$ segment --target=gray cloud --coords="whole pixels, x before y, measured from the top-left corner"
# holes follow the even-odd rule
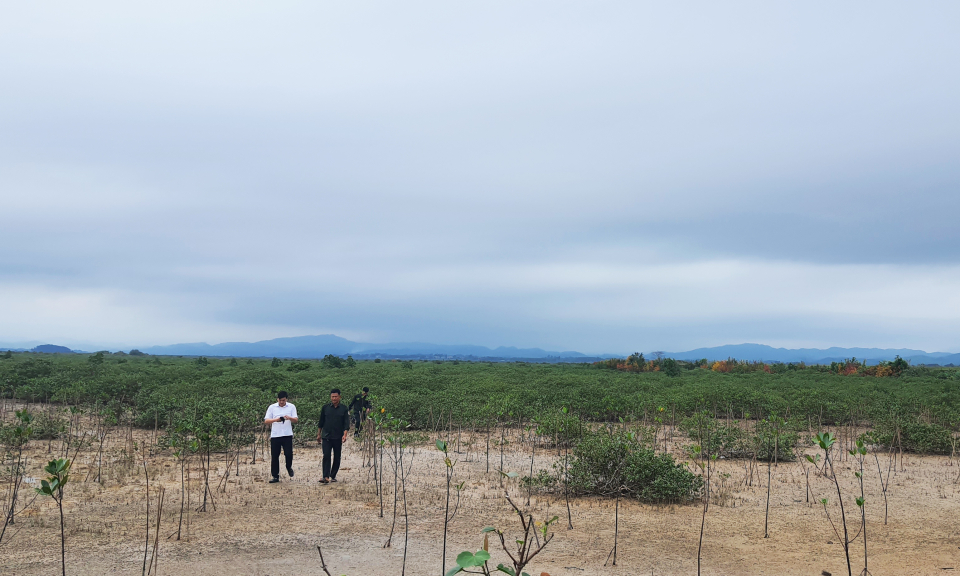
[[[0,73],[13,88],[0,94],[0,288],[23,312],[0,319],[0,340],[55,337],[133,343],[236,339],[334,331],[349,337],[573,348],[592,351],[690,347],[749,340],[777,343],[959,347],[948,326],[957,285],[960,133],[957,8],[953,3],[902,5],[777,7],[756,3],[672,7],[619,4],[296,4],[285,8],[177,3],[148,7],[106,3],[95,8],[66,3],[55,8],[14,6],[0,28]],[[765,270],[791,280],[771,283]]]

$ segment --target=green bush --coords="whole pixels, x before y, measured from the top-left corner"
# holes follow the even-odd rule
[[[800,437],[792,426],[781,424],[778,439],[775,429],[767,419],[754,422],[748,421],[745,427],[736,421],[728,423],[701,413],[683,420],[680,427],[696,444],[702,447],[705,453],[724,457],[729,459],[754,457],[762,461],[772,461],[775,451],[777,461],[791,461],[795,459],[794,449]],[[752,434],[748,427],[753,427]]]
[[[682,372],[680,365],[677,361],[671,358],[666,358],[661,361],[661,372],[668,376],[675,377],[680,376]]]
[[[545,439],[549,443],[562,446],[571,445],[582,436],[583,428],[581,420],[574,415],[564,411],[552,411],[547,414],[541,414],[535,418],[537,435]]]
[[[939,425],[917,421],[899,422],[887,420],[879,423],[875,426],[873,437],[878,445],[888,448],[898,448],[897,429],[899,425],[900,439],[904,451],[926,454],[951,454],[953,446],[952,434],[949,429]]]
[[[323,357],[321,361],[321,366],[325,368],[341,368],[345,365],[343,359],[335,355],[329,354]]]
[[[310,369],[312,365],[308,362],[302,361],[297,361],[287,366],[286,370],[290,372],[299,372]]]
[[[533,477],[529,476],[522,476],[520,479],[520,485],[524,488],[532,487],[539,490],[549,490],[557,487],[560,483],[560,478],[546,470],[540,469]]]
[[[694,498],[700,493],[703,483],[701,476],[693,474],[681,464],[676,463],[670,454],[660,454],[640,444],[632,433],[621,430],[588,431],[574,448],[569,467],[568,486],[573,493],[609,496],[618,493],[646,502],[684,502]]]
[[[63,434],[67,427],[67,422],[59,413],[52,409],[48,408],[31,412],[33,419],[31,423],[32,433],[32,438],[42,440],[58,439]]]

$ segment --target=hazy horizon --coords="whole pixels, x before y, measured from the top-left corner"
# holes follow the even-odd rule
[[[960,6],[951,2],[775,5],[759,2],[664,4],[423,3],[293,3],[282,6],[173,2],[154,5],[97,2],[10,5],[0,26],[0,71],[10,89],[0,92],[0,342],[93,343],[108,347],[239,341],[328,333],[356,341],[453,343],[601,353],[640,350],[684,350],[742,342],[790,348],[864,347],[960,351],[960,228],[954,222],[960,209],[960,35],[954,30]]]
[[[158,353],[150,349],[181,345],[203,344],[214,346],[233,344],[246,344],[269,343],[277,339],[270,339],[256,342],[227,341],[223,342],[180,342],[164,344],[142,343],[138,345],[102,346],[97,343],[83,342],[63,343],[44,341],[0,342],[0,350],[13,348],[29,350],[41,345],[61,345],[76,351],[91,353],[98,350],[117,351],[141,350]],[[607,356],[614,355],[625,356],[639,351],[645,354],[658,354],[657,350],[652,349],[636,350],[609,350],[586,352],[569,348],[560,348],[552,350],[535,347],[485,346],[493,351],[499,348],[516,349],[539,349],[551,353],[562,353],[571,352],[583,354],[588,357],[593,356]],[[908,347],[884,348],[873,348],[857,346],[843,347],[798,347],[790,348],[770,346],[774,350],[818,350],[826,352],[832,349],[853,350],[911,350],[925,355],[956,354],[959,352],[947,350],[932,350],[912,349]],[[484,346],[467,342],[440,344],[429,342],[356,342],[355,343],[373,347],[380,345],[410,345],[464,347]],[[703,349],[714,349],[732,347],[757,346],[769,346],[767,344],[751,342],[741,342],[679,350],[664,350],[658,351],[668,354],[683,354]],[[333,334],[309,335],[314,337],[337,336]],[[245,356],[228,352],[225,356]],[[280,337],[279,339],[295,339],[299,337]],[[327,351],[317,351],[322,354]],[[182,352],[173,352],[174,355]]]

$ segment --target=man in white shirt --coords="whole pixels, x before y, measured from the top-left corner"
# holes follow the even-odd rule
[[[298,421],[297,412],[295,406],[287,400],[287,392],[279,391],[277,396],[278,402],[269,406],[263,423],[272,424],[271,435],[271,472],[272,478],[269,483],[279,483],[279,459],[281,448],[284,453],[287,472],[291,478],[295,475],[292,467],[293,455],[293,433],[292,424]]]

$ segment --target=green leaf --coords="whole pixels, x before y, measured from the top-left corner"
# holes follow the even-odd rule
[[[485,527],[481,532],[481,534],[491,532],[495,532],[497,528],[490,526],[487,527]]]
[[[507,567],[503,564],[502,563],[497,565],[497,570],[505,573],[510,575],[511,576],[516,576],[514,569]]]
[[[439,439],[436,442],[436,446],[439,451],[446,452],[447,450],[447,443]]]
[[[490,560],[490,553],[484,550],[480,550],[474,554],[474,559],[477,564],[475,565],[479,566],[486,562]]]
[[[447,572],[445,576],[452,576],[462,571],[463,569],[461,566],[457,565],[452,568]]]
[[[456,560],[457,564],[461,567],[470,567],[474,566],[473,562],[474,554],[468,551],[463,551],[457,556]]]

